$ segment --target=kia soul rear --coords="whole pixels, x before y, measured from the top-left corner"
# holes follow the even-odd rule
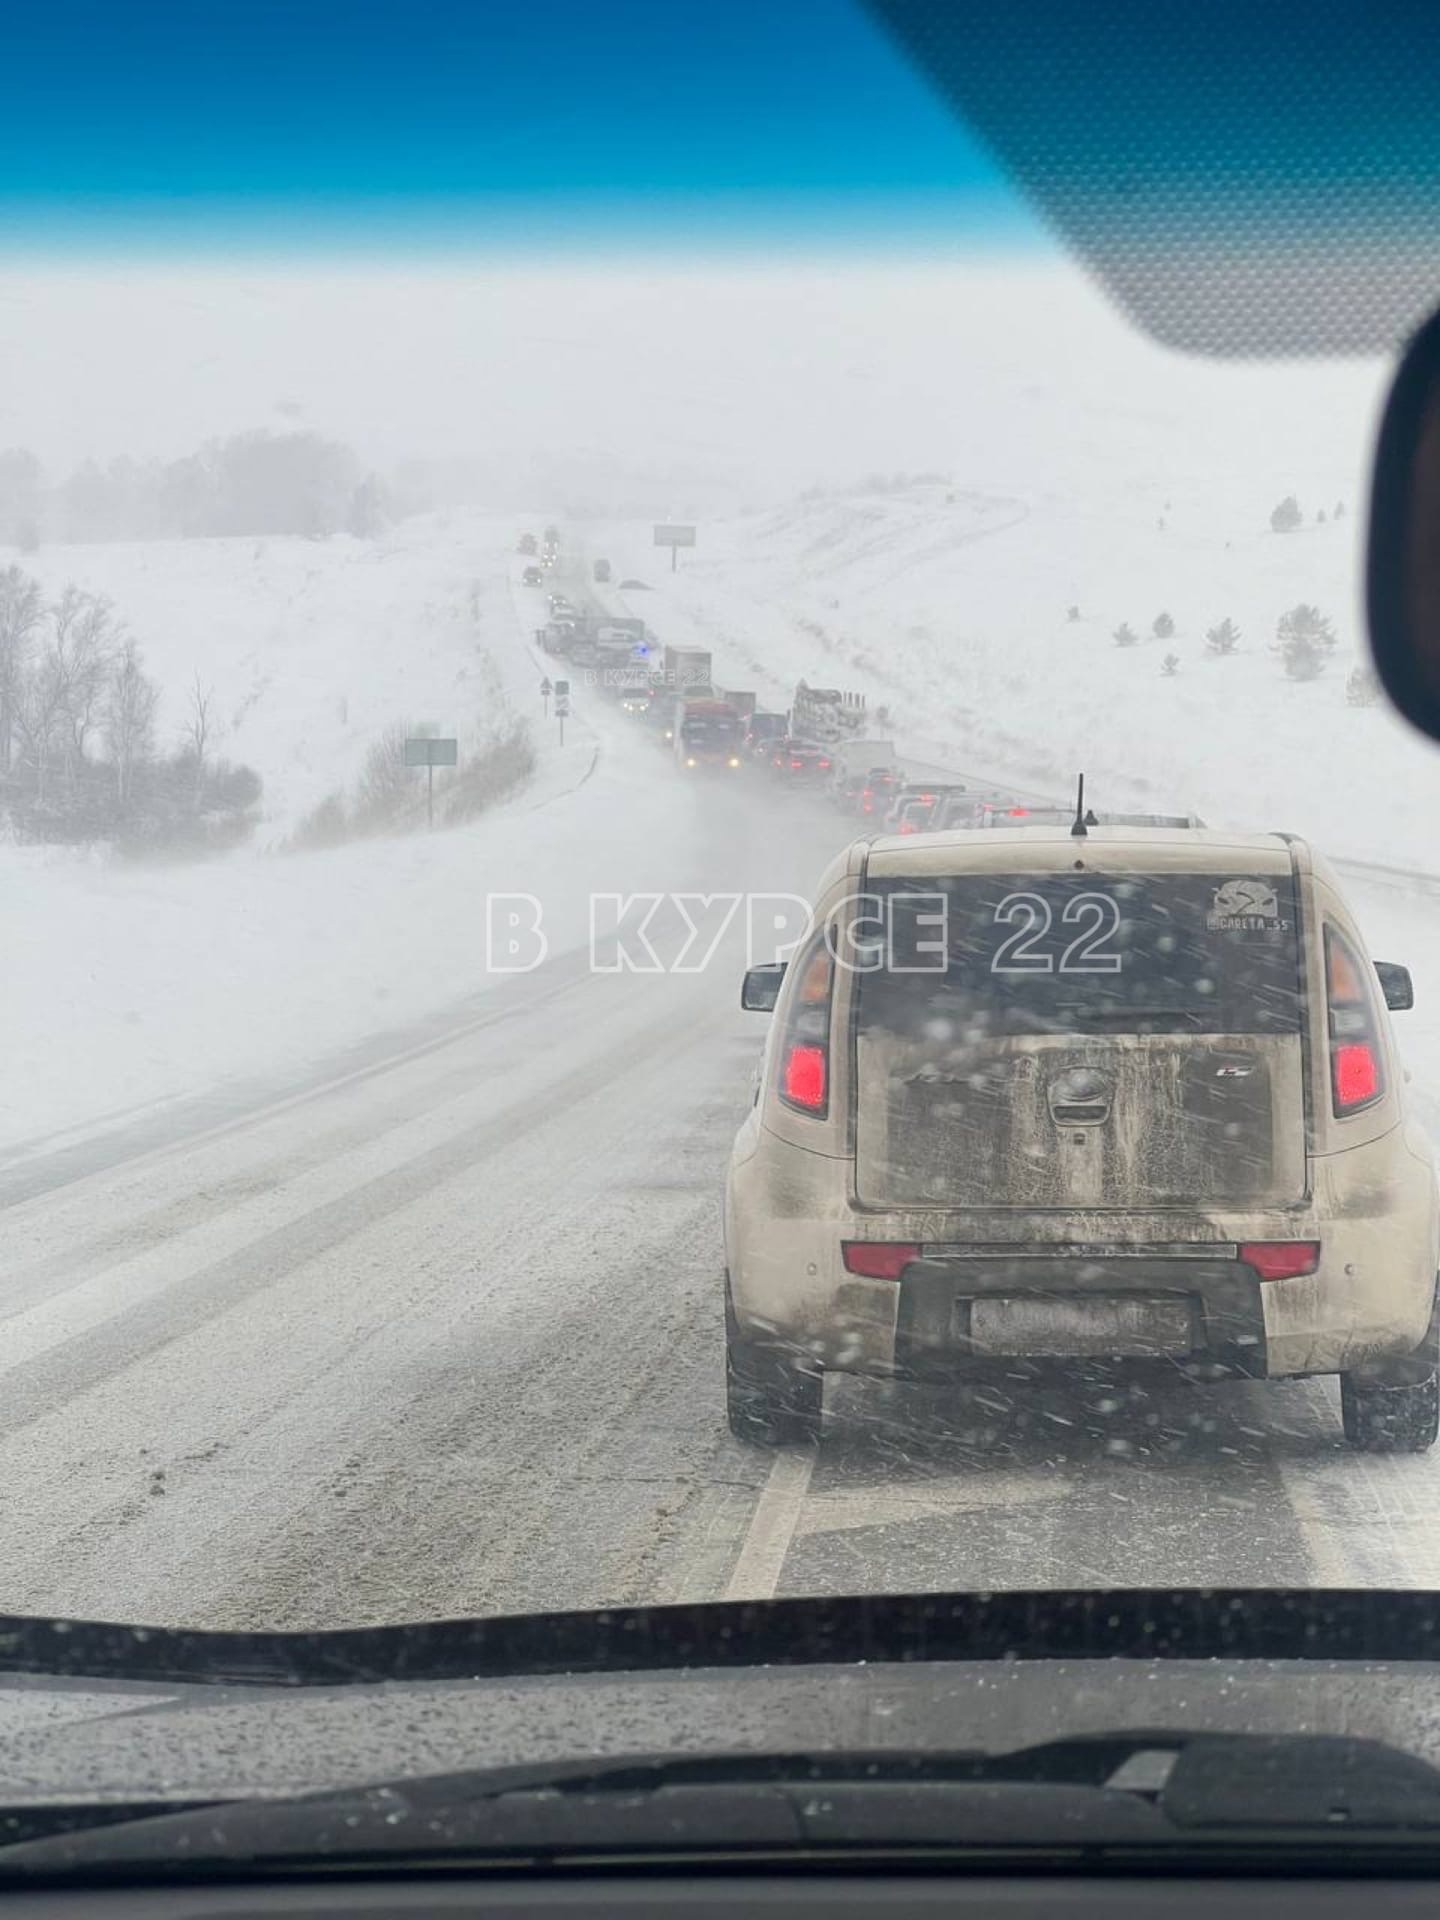
[[[1333,878],[1297,839],[1111,829],[1076,838],[1052,829],[861,843],[826,876],[811,942],[784,979],[756,1105],[736,1141],[725,1214],[731,1423],[750,1439],[800,1438],[817,1430],[827,1370],[949,1380],[993,1361],[1147,1360],[1252,1377],[1338,1373],[1349,1437],[1372,1447],[1429,1445],[1440,1415],[1435,1365],[1436,1182],[1428,1144],[1405,1112],[1386,1003],[1409,1004],[1404,969],[1390,968],[1387,995]]]
[[[864,1206],[1122,1210],[1296,1203],[1306,1190],[1303,995],[1297,911],[1291,877],[1271,875],[1134,874],[978,874],[873,883],[871,911],[884,934],[883,962],[858,972],[856,1192]]]

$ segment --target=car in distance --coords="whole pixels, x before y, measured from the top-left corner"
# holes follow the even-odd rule
[[[833,757],[829,748],[813,742],[787,737],[772,741],[768,763],[777,779],[786,786],[802,788],[823,787],[831,779],[833,771]]]
[[[883,817],[883,830],[889,833],[911,834],[928,830],[937,822],[940,809],[952,798],[964,797],[968,790],[962,783],[922,782],[911,781],[897,786],[893,791],[888,812]]]
[[[775,1009],[754,1104],[736,1136],[725,1194],[727,1404],[734,1432],[769,1445],[815,1437],[829,1371],[956,1383],[985,1365],[1138,1360],[1257,1379],[1338,1374],[1346,1438],[1372,1450],[1423,1450],[1436,1439],[1440,1212],[1431,1149],[1407,1104],[1388,1013],[1413,1001],[1406,969],[1372,962],[1333,871],[1295,836],[1177,829],[1050,827],[862,839],[830,865],[816,900],[812,932],[789,966],[751,969],[742,1003]]]

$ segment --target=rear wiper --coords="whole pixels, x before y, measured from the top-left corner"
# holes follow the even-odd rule
[[[278,1872],[529,1862],[550,1865],[608,1857],[881,1854],[913,1850],[1049,1852],[1312,1845],[1410,1842],[1440,1849],[1440,1772],[1418,1757],[1379,1742],[1345,1737],[1128,1731],[1058,1740],[1003,1753],[856,1752],[671,1756],[464,1771],[285,1799],[234,1801],[124,1823],[97,1809],[111,1824],[0,1847],[0,1883]]]

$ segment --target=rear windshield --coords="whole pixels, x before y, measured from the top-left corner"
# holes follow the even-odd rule
[[[1301,1016],[1300,955],[1293,887],[1289,876],[1231,874],[983,875],[871,883],[851,964],[858,970],[860,1026],[949,1042],[959,1033],[1031,1034],[1076,1032],[1273,1034],[1298,1032]]]

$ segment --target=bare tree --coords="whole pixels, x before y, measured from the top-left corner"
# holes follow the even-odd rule
[[[183,731],[186,753],[194,762],[194,801],[198,809],[203,789],[206,749],[212,729],[211,714],[214,701],[213,690],[203,687],[198,670],[194,675],[188,698],[187,716]]]
[[[17,705],[35,631],[40,624],[43,612],[40,584],[15,565],[0,571],[0,778],[10,775]]]
[[[73,781],[84,761],[88,739],[99,721],[105,691],[119,649],[128,641],[121,624],[115,620],[112,604],[104,597],[87,595],[67,639],[69,658],[69,691],[66,710],[71,730],[66,760]]]
[[[88,738],[97,722],[101,700],[121,635],[109,601],[68,585],[49,611],[53,639],[46,653],[47,670],[58,686],[58,710],[65,722],[61,750],[72,789],[83,764]]]
[[[29,772],[35,801],[43,805],[47,797],[49,771],[57,750],[62,748],[67,685],[63,659],[52,645],[19,681],[13,709],[13,734],[20,747],[20,762]]]
[[[139,650],[133,639],[127,639],[115,659],[105,691],[103,717],[110,753],[115,768],[117,800],[121,807],[127,806],[132,796],[135,770],[149,755],[153,746],[155,712],[158,701],[158,689],[143,671]]]

